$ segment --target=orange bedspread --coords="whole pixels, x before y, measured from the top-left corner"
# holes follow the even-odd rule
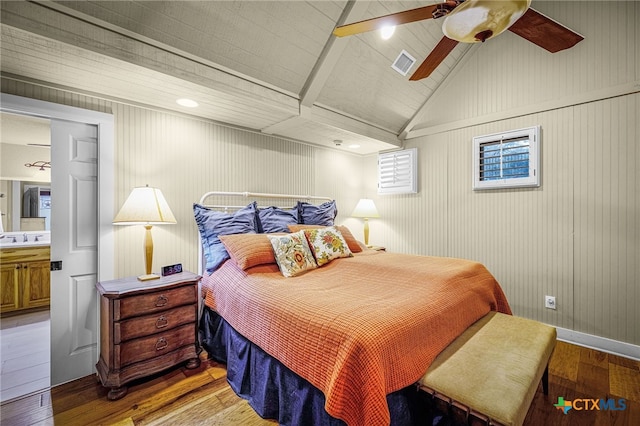
[[[206,293],[206,304],[218,312],[237,331],[322,391],[326,398],[325,411],[351,425],[388,425],[390,421],[386,395],[416,382],[439,353],[469,326],[491,310],[511,313],[505,295],[497,282],[482,264],[459,259],[405,255],[368,251],[351,258],[338,259],[323,267],[294,278],[283,278],[275,264],[258,266],[242,271],[230,260],[203,282]]]

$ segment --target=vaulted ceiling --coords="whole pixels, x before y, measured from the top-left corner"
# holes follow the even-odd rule
[[[339,149],[365,154],[402,146],[402,139],[419,121],[421,109],[451,72],[476,45],[459,43],[430,77],[415,82],[390,67],[403,49],[416,58],[418,66],[442,37],[441,22],[432,20],[400,25],[391,39],[384,41],[376,31],[339,39],[332,35],[333,28],[339,25],[436,3],[432,1],[321,1],[63,1],[1,2],[1,70],[4,76],[67,89],[121,102],[187,113],[222,123],[308,143],[334,147],[334,140],[344,141]],[[197,109],[187,109],[176,104],[177,98],[190,98],[201,104]],[[361,148],[348,148],[357,143]]]

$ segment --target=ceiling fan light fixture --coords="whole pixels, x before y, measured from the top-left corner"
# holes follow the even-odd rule
[[[500,34],[505,31],[525,13],[531,4],[531,0],[467,0],[445,17],[442,29],[445,36],[455,41],[470,43],[483,42]]]
[[[380,29],[380,33],[381,37],[383,40],[387,40],[391,38],[395,31],[395,26],[393,25],[386,25]]]

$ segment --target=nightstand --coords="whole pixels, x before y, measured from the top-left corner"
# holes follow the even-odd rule
[[[133,277],[96,283],[100,298],[100,357],[96,366],[98,375],[103,386],[111,388],[106,397],[110,400],[118,400],[127,394],[126,383],[139,378],[145,377],[186,361],[186,368],[195,368],[199,367],[197,328],[198,305],[197,301],[198,283],[201,277],[190,272],[184,272],[155,280],[142,282]]]

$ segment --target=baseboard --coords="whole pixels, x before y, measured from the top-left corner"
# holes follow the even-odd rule
[[[586,347],[608,353],[640,361],[640,346],[635,345],[610,339],[558,327],[556,327],[558,340]]]

